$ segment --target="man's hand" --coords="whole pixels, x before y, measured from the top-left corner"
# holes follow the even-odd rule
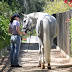
[[[23,35],[27,35],[27,33],[23,32],[20,31],[20,27],[18,27],[20,26],[16,27],[16,29],[18,33]]]
[[[23,35],[27,35],[27,33],[23,32]]]

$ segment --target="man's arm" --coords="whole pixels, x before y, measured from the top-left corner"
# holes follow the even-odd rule
[[[16,29],[19,34],[26,35],[26,33],[20,31],[20,26],[17,26]]]
[[[9,33],[11,33],[11,27],[9,27]]]

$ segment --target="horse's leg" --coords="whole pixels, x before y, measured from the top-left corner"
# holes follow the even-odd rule
[[[50,60],[50,49],[48,48],[43,50],[45,50],[45,58],[47,62],[47,68],[50,69],[51,69]]]
[[[50,54],[51,48],[49,48],[48,51],[48,67],[46,68],[51,69],[50,60]],[[51,46],[51,45],[50,44],[50,46]]]
[[[49,55],[47,56],[49,57],[48,60],[48,69],[51,69],[50,60],[50,55],[51,47],[48,51]],[[53,38],[50,38],[50,46],[54,45],[53,44]]]
[[[44,25],[43,23],[44,31],[44,45],[45,57],[48,67],[47,65],[48,70],[49,69],[51,69],[50,60],[50,46],[51,48],[50,41],[50,31],[49,27],[50,29],[49,24],[49,20],[45,19],[43,21]]]
[[[51,48],[51,44],[48,49],[47,47],[47,52],[48,50],[47,54],[46,58],[47,56],[47,61],[48,65],[47,68],[50,69],[51,69],[50,60],[50,56]]]
[[[45,69],[45,65],[44,56],[44,47],[42,45],[41,49],[42,47],[42,61],[41,68],[44,69]]]
[[[51,69],[51,66],[49,62],[48,65],[48,69]]]
[[[39,43],[39,63],[38,67],[41,67],[41,45]]]

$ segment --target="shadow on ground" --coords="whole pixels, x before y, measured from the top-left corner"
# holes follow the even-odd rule
[[[21,50],[28,50],[26,49],[31,50],[39,50],[39,44],[37,43],[22,43],[21,46]],[[56,49],[56,45],[55,44],[50,48],[52,49]]]
[[[29,43],[22,43],[22,45],[21,45],[21,51],[20,51],[21,53],[20,53],[20,60],[21,58],[25,60],[22,60],[20,62],[22,62],[23,66],[24,64],[27,64],[27,61],[28,63],[32,63],[33,62],[34,64],[33,66],[35,68],[34,65],[37,64],[37,61],[38,59],[37,58],[39,57],[37,56],[38,54],[37,52],[35,52],[36,50],[38,51],[39,50],[39,46],[38,43],[30,43],[30,44]],[[24,70],[26,66],[25,67],[19,68],[16,69],[16,68],[12,68],[10,67],[9,58],[8,58],[8,60],[5,65],[1,70],[0,72],[21,72],[21,70]],[[49,70],[45,69],[45,70],[41,70],[41,69],[38,70],[38,67],[36,68],[37,70],[33,70],[29,72],[49,72]],[[54,46],[53,45],[51,49],[56,49],[56,46],[55,45]],[[31,50],[32,52],[27,52],[25,50]],[[28,72],[28,71],[22,71],[22,72]],[[34,58],[35,57],[35,60],[33,60]],[[31,59],[33,57],[33,59]],[[30,54],[32,54],[30,55]],[[35,55],[37,55],[35,56]],[[37,56],[37,58],[36,57]],[[26,60],[26,59],[28,59]],[[23,63],[25,63],[23,64]],[[13,70],[15,70],[13,71]],[[31,60],[30,59],[31,59]],[[31,60],[32,60],[32,61]],[[35,62],[35,63],[34,62]],[[28,66],[27,66],[28,67]],[[26,68],[27,69],[27,68]],[[29,68],[28,68],[29,69]]]

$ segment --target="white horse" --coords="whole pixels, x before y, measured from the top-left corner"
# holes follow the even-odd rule
[[[50,60],[50,53],[51,47],[53,43],[53,39],[57,36],[57,23],[55,17],[52,16],[47,14],[48,13],[38,12],[33,12],[35,13],[26,14],[28,15],[22,14],[24,15],[23,22],[23,29],[24,31],[31,30],[33,27],[34,26],[36,25],[36,30],[39,40],[39,55],[40,53],[39,61],[39,65],[37,65],[43,69],[45,68],[44,54],[45,52],[45,58],[48,66],[46,67],[49,69],[51,69]],[[42,56],[42,61],[41,58],[41,54]]]

